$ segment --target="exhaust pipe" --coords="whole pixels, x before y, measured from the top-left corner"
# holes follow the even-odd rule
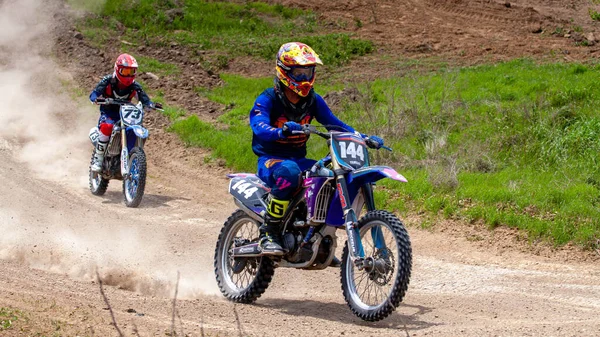
[[[236,258],[237,257],[257,257],[262,256],[262,252],[261,251],[258,243],[252,243],[242,246],[233,248],[232,255],[232,257]]]

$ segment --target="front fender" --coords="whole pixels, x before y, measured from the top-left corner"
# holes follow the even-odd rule
[[[387,166],[371,166],[369,167],[363,168],[350,172],[348,176],[348,184],[356,184],[361,185],[374,182],[380,180],[384,178],[388,178],[399,181],[404,182],[408,182],[406,178],[393,169]]]
[[[350,201],[353,203],[360,190],[361,186],[386,178],[390,178],[402,182],[407,182],[407,179],[388,166],[371,166],[369,167],[363,168],[350,172],[347,177],[347,185]],[[337,226],[343,225],[344,221],[344,217],[343,212],[339,198],[339,192],[336,190],[328,211],[326,222],[328,225]]]
[[[148,138],[149,134],[149,131],[141,126],[139,125],[131,125],[126,128],[126,131],[133,131],[136,136],[142,139],[144,139]]]

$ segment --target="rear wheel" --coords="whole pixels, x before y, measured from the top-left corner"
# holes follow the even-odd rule
[[[369,212],[359,220],[358,227],[365,255],[360,264],[361,269],[351,260],[347,242],[344,249],[342,258],[341,273],[342,288],[345,300],[353,312],[362,319],[368,321],[377,321],[383,319],[392,313],[399,305],[406,293],[410,277],[412,264],[412,250],[408,235],[401,221],[394,215],[386,211],[379,210]]]
[[[240,246],[252,242],[257,242],[259,235],[259,223],[240,210],[236,210],[226,221],[219,236],[215,251],[214,265],[217,283],[223,295],[231,301],[241,303],[252,303],[262,295],[270,284],[274,271],[274,265],[272,260],[263,256],[259,257],[233,258],[231,255],[233,247]]]
[[[143,197],[146,181],[147,165],[145,153],[142,148],[137,147],[131,150],[129,158],[129,171],[127,176],[123,180],[123,189],[124,199],[126,206],[134,208],[139,206]]]
[[[95,195],[100,196],[105,194],[109,181],[108,179],[104,179],[100,173],[91,171],[91,166],[94,160],[95,150],[92,150],[92,156],[89,169],[89,187],[92,194]]]

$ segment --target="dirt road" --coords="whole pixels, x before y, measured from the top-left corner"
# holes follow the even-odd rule
[[[342,299],[338,268],[314,272],[277,269],[271,286],[255,305],[235,305],[222,299],[215,284],[212,263],[215,241],[222,222],[235,209],[226,192],[225,170],[203,166],[203,151],[183,148],[174,135],[166,134],[156,120],[151,123],[152,138],[148,144],[149,174],[146,195],[139,209],[124,208],[119,183],[113,180],[105,197],[93,197],[87,189],[87,167],[91,148],[86,139],[88,131],[98,116],[95,108],[73,100],[70,89],[48,91],[52,84],[71,82],[69,70],[59,68],[48,56],[41,22],[53,19],[32,0],[0,2],[0,22],[14,29],[0,39],[0,181],[0,308],[7,308],[18,317],[9,330],[0,330],[1,336],[59,335],[117,336],[95,275],[98,270],[119,326],[126,335],[163,336],[174,328],[178,335],[304,336],[308,335],[413,336],[597,336],[600,329],[600,267],[594,262],[561,261],[508,250],[499,250],[466,240],[459,235],[429,232],[410,227],[414,256],[413,277],[403,304],[392,316],[378,323],[364,323],[353,315]],[[27,55],[26,61],[13,55]],[[178,301],[173,302],[176,287]],[[17,13],[27,13],[27,19]]]
[[[171,167],[162,167],[153,162],[147,195],[141,208],[135,210],[127,209],[121,204],[121,195],[114,187],[106,197],[93,197],[81,186],[46,181],[34,176],[27,166],[14,160],[11,151],[4,147],[0,153],[0,201],[2,205],[0,281],[0,307],[20,308],[29,314],[32,332],[54,328],[58,324],[63,335],[117,335],[109,324],[110,318],[97,284],[93,282],[95,268],[108,286],[106,291],[121,327],[132,335],[136,326],[141,336],[160,335],[170,331],[173,299],[178,270],[181,276],[178,293],[176,328],[189,335],[213,334],[224,335],[251,335],[386,335],[486,336],[490,335],[595,336],[600,326],[596,310],[600,309],[600,269],[596,264],[576,263],[564,264],[520,253],[493,254],[462,239],[414,229],[410,229],[415,255],[412,281],[403,305],[389,318],[379,323],[365,323],[354,317],[343,301],[337,268],[314,272],[279,269],[270,288],[256,305],[234,305],[223,300],[217,293],[211,266],[215,239],[221,222],[233,208],[225,193],[226,181],[218,176],[206,189],[213,191],[210,196],[189,186],[206,186],[202,179],[211,173],[182,164],[175,180],[163,173]],[[9,336],[21,334],[15,330],[6,330]],[[85,162],[81,162],[81,171],[85,173]]]

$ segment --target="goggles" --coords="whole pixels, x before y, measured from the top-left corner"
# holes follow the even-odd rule
[[[293,80],[298,82],[309,81],[314,77],[315,71],[315,67],[313,66],[309,66],[307,67],[292,67],[288,72],[288,74]]]
[[[135,76],[137,68],[126,67],[122,67],[124,68],[119,68],[118,71],[120,75],[127,77]]]

